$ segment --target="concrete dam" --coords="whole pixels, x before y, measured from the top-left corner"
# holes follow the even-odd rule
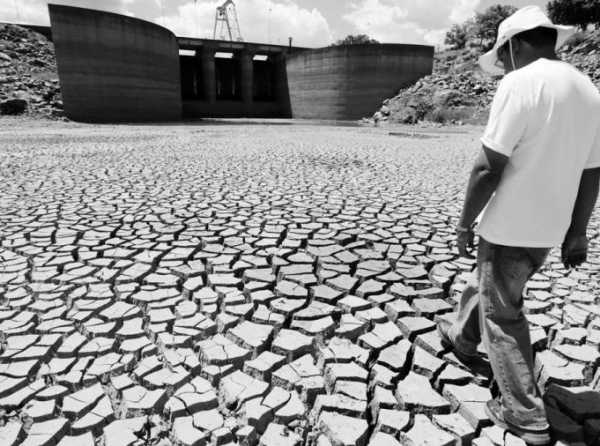
[[[65,112],[70,119],[86,122],[143,122],[203,118],[298,118],[352,120],[370,115],[387,98],[432,72],[434,48],[429,46],[394,44],[367,44],[311,49],[288,46],[177,37],[169,30],[156,24],[132,17],[97,10],[50,4],[49,8],[51,24],[51,36],[54,43]]]

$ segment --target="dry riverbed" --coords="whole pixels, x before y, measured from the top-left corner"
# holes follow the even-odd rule
[[[63,122],[2,119],[0,125],[0,439],[2,445],[184,445],[468,445],[519,445],[522,441],[491,425],[482,409],[493,388],[486,373],[471,373],[441,344],[435,329],[438,318],[451,318],[458,296],[475,264],[457,256],[453,232],[470,166],[479,148],[479,128],[444,129],[378,128],[269,123],[92,126]],[[546,397],[552,426],[564,444],[600,442],[600,311],[598,213],[590,226],[591,250],[588,263],[573,271],[564,271],[555,249],[544,267],[528,284],[525,300],[536,356],[536,373]]]

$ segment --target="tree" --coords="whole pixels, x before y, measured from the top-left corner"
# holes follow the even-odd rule
[[[470,22],[466,22],[462,24],[454,24],[451,28],[446,34],[444,43],[449,46],[453,49],[461,49],[465,48],[467,41],[469,30]]]
[[[479,40],[479,44],[485,52],[493,46],[496,39],[499,24],[509,16],[516,12],[517,8],[511,5],[503,5],[497,4],[491,6],[481,13],[476,13],[473,29],[473,36]]]
[[[553,0],[547,4],[548,15],[553,22],[561,24],[578,26],[581,30],[585,30],[591,24],[595,24],[600,27],[600,0]]]
[[[332,46],[352,45],[359,44],[377,44],[381,42],[371,38],[365,34],[360,34],[358,35],[348,35],[343,39],[336,41]]]

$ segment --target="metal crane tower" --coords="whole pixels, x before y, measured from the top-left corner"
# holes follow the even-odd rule
[[[226,0],[221,6],[217,7],[214,28],[213,39],[227,40],[232,41],[238,41],[242,42],[243,40],[240,29],[236,8],[233,0]]]

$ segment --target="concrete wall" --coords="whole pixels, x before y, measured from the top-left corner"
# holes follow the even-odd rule
[[[180,119],[182,115],[178,47],[175,35],[168,30],[152,23],[126,16],[94,10],[49,4],[49,9],[62,95],[66,115],[73,120],[91,122],[159,121]]]
[[[394,96],[399,89],[411,85],[422,77],[432,72],[434,48],[429,46],[393,44],[366,44],[324,48],[306,51],[287,57],[287,76],[293,118],[353,120],[372,115],[384,99]]]

